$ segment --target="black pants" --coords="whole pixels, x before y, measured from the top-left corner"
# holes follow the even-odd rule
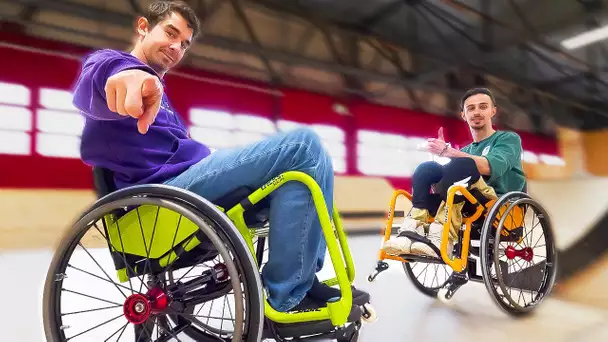
[[[434,161],[424,162],[417,167],[413,175],[412,181],[413,185],[412,202],[414,208],[429,210],[430,215],[435,216],[441,202],[447,200],[447,192],[450,186],[469,177],[467,188],[479,180],[481,176],[473,159],[469,158],[453,158],[449,163],[444,166]],[[464,200],[464,196],[455,196],[455,204]],[[434,184],[435,189],[434,193],[430,193]]]

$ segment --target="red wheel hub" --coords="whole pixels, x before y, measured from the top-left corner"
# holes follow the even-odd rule
[[[531,262],[533,258],[534,254],[532,248],[528,247],[519,250],[515,249],[516,248],[512,246],[508,246],[505,251],[505,253],[508,259],[511,260],[517,257],[521,258],[528,262]]]
[[[124,314],[127,320],[131,323],[136,325],[144,323],[149,317],[151,312],[151,308],[148,299],[144,296],[140,294],[133,294],[126,299],[123,308]]]
[[[219,263],[215,265],[214,264],[213,269],[214,269],[216,278],[218,282],[223,282],[228,280],[229,278],[228,270],[225,264],[221,263]]]
[[[165,310],[168,306],[169,302],[168,297],[164,291],[157,287],[154,287],[149,290],[147,295],[150,300],[151,308],[152,313],[159,313]]]
[[[138,294],[133,294],[126,299],[123,307],[123,311],[126,319],[131,323],[137,325],[142,324],[149,318],[151,314],[158,314],[165,310],[169,304],[169,299],[165,292],[158,287],[152,287],[146,295]]]

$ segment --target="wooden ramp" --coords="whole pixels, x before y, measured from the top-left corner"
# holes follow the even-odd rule
[[[25,249],[52,248],[64,231],[85,211],[97,200],[92,190],[82,190],[0,189],[0,250],[13,249]],[[392,186],[384,178],[354,177],[336,177],[335,184],[335,196],[336,204],[345,221],[345,229],[349,232],[361,232],[378,231],[384,224],[389,202],[393,192]],[[401,202],[399,208],[403,207]]]

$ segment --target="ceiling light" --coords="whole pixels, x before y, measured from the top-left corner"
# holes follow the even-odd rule
[[[561,45],[568,50],[572,50],[603,40],[608,38],[608,25],[584,32],[573,37],[567,39],[561,42]]]

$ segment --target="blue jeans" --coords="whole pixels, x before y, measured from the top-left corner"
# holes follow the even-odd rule
[[[333,195],[334,179],[332,161],[315,132],[307,128],[302,128],[286,133],[281,133],[252,144],[243,148],[219,150],[194,165],[178,176],[165,182],[166,184],[189,190],[211,201],[215,200],[241,186],[248,186],[256,189],[283,172],[295,170],[304,172],[314,178],[321,188],[331,216],[333,212]],[[269,303],[277,311],[287,311],[297,305],[304,297],[312,285],[316,273],[322,268],[326,251],[326,244],[310,191],[302,182],[288,182],[270,194],[269,260],[262,270],[262,279],[267,290]]]

